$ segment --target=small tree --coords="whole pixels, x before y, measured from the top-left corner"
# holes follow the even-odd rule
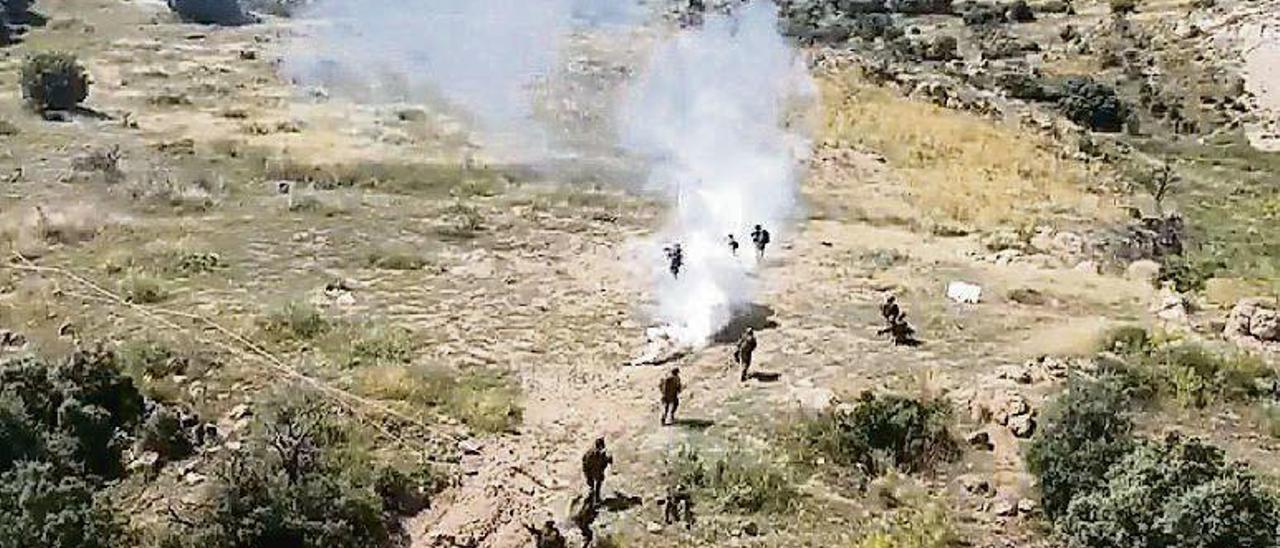
[[[185,22],[214,25],[234,26],[252,23],[254,19],[244,11],[238,0],[167,0],[169,7]]]
[[[1110,0],[1109,4],[1111,13],[1117,16],[1124,16],[1137,12],[1137,0]]]
[[[86,71],[73,54],[58,52],[44,52],[31,55],[23,65],[21,75],[21,86],[24,99],[37,111],[73,109],[88,97],[90,81]]]
[[[91,484],[77,476],[65,474],[52,464],[41,462],[24,462],[0,476],[0,529],[3,533],[0,546],[11,547],[72,548],[122,548],[134,546],[121,520],[102,496],[95,493]]]

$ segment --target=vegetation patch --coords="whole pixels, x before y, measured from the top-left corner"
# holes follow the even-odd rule
[[[290,300],[268,311],[266,317],[260,321],[260,327],[267,334],[278,341],[294,340],[301,341],[314,339],[330,330],[333,326],[332,322],[324,317],[320,310],[309,303],[299,300]]]
[[[1137,546],[1268,546],[1275,545],[1280,508],[1274,495],[1266,491],[1243,465],[1228,462],[1217,447],[1173,434],[1158,442],[1134,439],[1128,409],[1131,399],[1123,379],[1105,375],[1097,380],[1076,380],[1051,408],[1044,425],[1027,452],[1028,469],[1039,481],[1045,513],[1066,546],[1079,547],[1110,545]]]
[[[516,380],[504,372],[485,369],[475,369],[458,372],[438,367],[428,366],[398,367],[392,365],[362,369],[357,381],[360,392],[369,397],[404,402],[414,409],[427,408],[452,417],[479,431],[494,433],[513,431],[522,421],[523,410],[520,404],[521,391]]]
[[[73,54],[61,52],[41,52],[28,57],[22,66],[21,77],[21,85],[23,97],[32,108],[38,111],[55,110],[70,110],[82,103],[88,96],[90,83],[88,73]]]
[[[1103,340],[1103,349],[1111,353],[1103,359],[1103,366],[1120,374],[1131,390],[1131,395],[1142,399],[1163,398],[1188,408],[1202,408],[1214,404],[1250,401],[1273,393],[1278,375],[1257,356],[1236,351],[1221,353],[1196,343],[1181,341],[1162,342],[1153,339],[1145,330],[1135,327],[1122,327],[1110,332]]]
[[[911,505],[878,516],[873,526],[874,531],[866,536],[857,544],[857,548],[949,548],[963,546],[959,533],[943,506],[935,503]]]
[[[677,488],[687,490],[702,502],[724,511],[747,514],[760,512],[777,513],[790,511],[801,495],[795,488],[795,478],[785,465],[768,459],[763,455],[736,450],[708,459],[691,446],[682,446],[667,459],[666,470],[667,481]]]
[[[894,395],[878,396],[866,391],[851,408],[840,408],[801,420],[794,436],[803,452],[823,458],[842,468],[853,470],[865,477],[879,476],[891,467],[911,473],[928,471],[959,456],[959,446],[949,432],[951,414],[949,406],[942,400],[922,401]]]
[[[828,141],[856,144],[878,151],[904,175],[903,180],[910,186],[912,199],[927,214],[956,222],[984,225],[1017,224],[1051,210],[1079,207],[1089,175],[1083,165],[1058,157],[1046,143],[1020,134],[971,114],[899,97],[892,92],[866,83],[861,77],[849,72],[820,81],[826,121],[820,133]]]

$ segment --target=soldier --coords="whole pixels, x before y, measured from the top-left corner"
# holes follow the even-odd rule
[[[664,522],[668,525],[683,520],[687,528],[691,528],[693,524],[692,505],[692,497],[687,488],[681,481],[669,485],[666,500],[666,505],[664,509]]]
[[[604,437],[596,439],[592,448],[585,453],[582,460],[583,470],[587,483],[589,492],[588,497],[592,504],[600,504],[601,498],[602,484],[604,480],[606,468],[612,464],[612,458],[606,451]]]
[[[589,497],[584,497],[580,495],[574,498],[570,505],[571,519],[579,531],[583,538],[583,546],[586,547],[590,546],[594,538],[594,533],[592,527],[594,522],[598,515],[598,506],[590,501]]]
[[[892,295],[889,295],[881,306],[880,310],[883,318],[888,324],[892,325],[894,321],[902,315],[901,309],[896,302],[896,297]]]
[[[757,344],[753,328],[748,327],[738,341],[734,355],[734,361],[741,365],[741,373],[740,380],[744,382],[748,379],[748,374],[752,359],[752,355],[755,349]]]
[[[683,253],[681,245],[677,243],[672,246],[664,249],[669,262],[669,270],[673,277],[678,279],[679,273],[683,265]]]
[[[679,374],[679,368],[673,368],[667,377],[662,380],[660,384],[661,399],[663,408],[662,415],[660,422],[661,425],[674,424],[676,412],[679,404],[679,395],[682,390],[682,384]]]
[[[541,529],[532,526],[528,524],[524,524],[524,526],[534,538],[535,544],[535,548],[566,548],[567,544],[565,539],[552,520],[547,520]]]
[[[754,226],[751,235],[752,240],[757,252],[757,259],[762,260],[766,248],[770,241],[770,233],[760,225],[758,224]]]
[[[889,334],[893,338],[895,346],[916,346],[921,343],[914,337],[915,331],[913,327],[907,322],[905,313],[901,313],[895,319],[890,321],[888,326],[882,329],[877,333],[880,335]]]
[[[737,252],[739,248],[739,244],[733,234],[728,234],[727,239],[728,245],[731,251],[731,254],[736,257]]]

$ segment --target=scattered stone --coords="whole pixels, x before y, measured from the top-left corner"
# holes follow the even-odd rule
[[[1243,338],[1266,342],[1280,342],[1280,313],[1275,300],[1263,298],[1250,298],[1241,300],[1231,309],[1223,333],[1229,338],[1236,339]]]
[[[0,329],[0,349],[7,348],[19,348],[26,345],[27,341],[26,337],[19,333],[5,329]]]
[[[252,410],[248,404],[241,403],[234,406],[227,414],[227,418],[233,421],[237,421],[243,419],[248,418],[252,416]]]
[[[995,492],[988,480],[976,475],[969,474],[960,476],[958,480],[965,492],[971,495],[985,497],[993,496]]]
[[[131,474],[136,473],[150,474],[155,471],[160,458],[159,454],[153,451],[146,451],[129,463],[127,469]]]
[[[983,431],[978,431],[970,434],[966,437],[966,442],[973,448],[985,451],[990,451],[994,449],[994,445],[991,440],[989,432]]]
[[[1008,497],[1004,497],[995,501],[991,507],[991,512],[995,515],[1001,517],[1012,517],[1016,516],[1018,511],[1017,502],[1015,499]]]
[[[760,533],[759,527],[757,523],[753,521],[748,521],[743,525],[742,530],[743,534],[753,537],[758,536]]]
[[[466,439],[458,442],[457,446],[459,450],[468,455],[479,455],[483,446],[481,443],[472,439]]]
[[[1029,414],[1022,415],[1013,416],[1008,419],[1008,427],[1010,431],[1015,437],[1023,439],[1029,438],[1035,433],[1036,425],[1034,418]]]
[[[1011,393],[1003,393],[996,402],[994,413],[994,419],[1001,425],[1008,425],[1011,418],[1023,415],[1027,415],[1031,413],[1031,408],[1025,397],[1019,394]]]
[[[1184,324],[1188,321],[1189,313],[1189,304],[1186,298],[1169,287],[1162,288],[1152,309],[1157,317],[1169,323]]]
[[[1019,384],[1029,384],[1033,382],[1034,376],[1030,365],[1009,365],[999,368],[997,375],[999,379],[1011,380]]]
[[[1018,501],[1016,506],[1019,513],[1022,514],[1033,514],[1038,508],[1038,504],[1033,499],[1027,498],[1023,498]]]
[[[646,524],[646,531],[651,534],[656,534],[661,533],[663,528],[660,524],[656,522],[651,521]]]

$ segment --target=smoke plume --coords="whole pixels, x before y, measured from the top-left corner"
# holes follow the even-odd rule
[[[771,231],[775,242],[783,239],[796,212],[799,158],[807,153],[807,141],[786,122],[794,106],[812,98],[813,83],[797,51],[778,32],[777,10],[772,1],[756,0],[728,15],[709,15],[701,26],[660,32],[644,66],[616,94],[606,85],[606,133],[574,129],[579,142],[612,140],[642,165],[647,189],[668,197],[672,207],[669,222],[656,239],[645,243],[641,262],[653,277],[659,317],[679,344],[693,346],[705,344],[753,299],[756,260],[749,233],[756,223]],[[528,162],[530,154],[560,154],[548,141],[547,126],[536,119],[534,87],[580,59],[569,59],[568,38],[584,31],[610,33],[603,39],[630,46],[647,10],[632,0],[318,0],[307,13],[322,24],[295,40],[283,66],[286,75],[303,84],[324,86],[330,92],[363,102],[404,101],[443,103],[468,117],[490,145],[501,145],[501,155],[517,149],[523,157],[502,159]],[[661,247],[678,241],[685,251],[685,269],[676,280],[667,273]],[[733,233],[742,246],[737,256],[731,255],[726,240]],[[575,98],[556,97],[562,104]]]
[[[706,343],[752,302],[757,266],[749,232],[756,223],[772,232],[774,243],[784,237],[797,209],[800,156],[807,154],[807,140],[785,128],[788,114],[813,97],[814,83],[796,50],[779,34],[776,9],[771,2],[755,1],[733,15],[710,16],[701,28],[682,31],[657,46],[645,70],[632,85],[623,111],[622,144],[650,162],[650,185],[668,196],[674,206],[668,225],[656,242],[650,242],[648,253],[661,268],[654,268],[659,314],[678,343],[697,346]],[[661,246],[679,242],[684,250],[686,267],[676,279],[662,265]],[[735,257],[726,240],[731,233],[743,245]]]

